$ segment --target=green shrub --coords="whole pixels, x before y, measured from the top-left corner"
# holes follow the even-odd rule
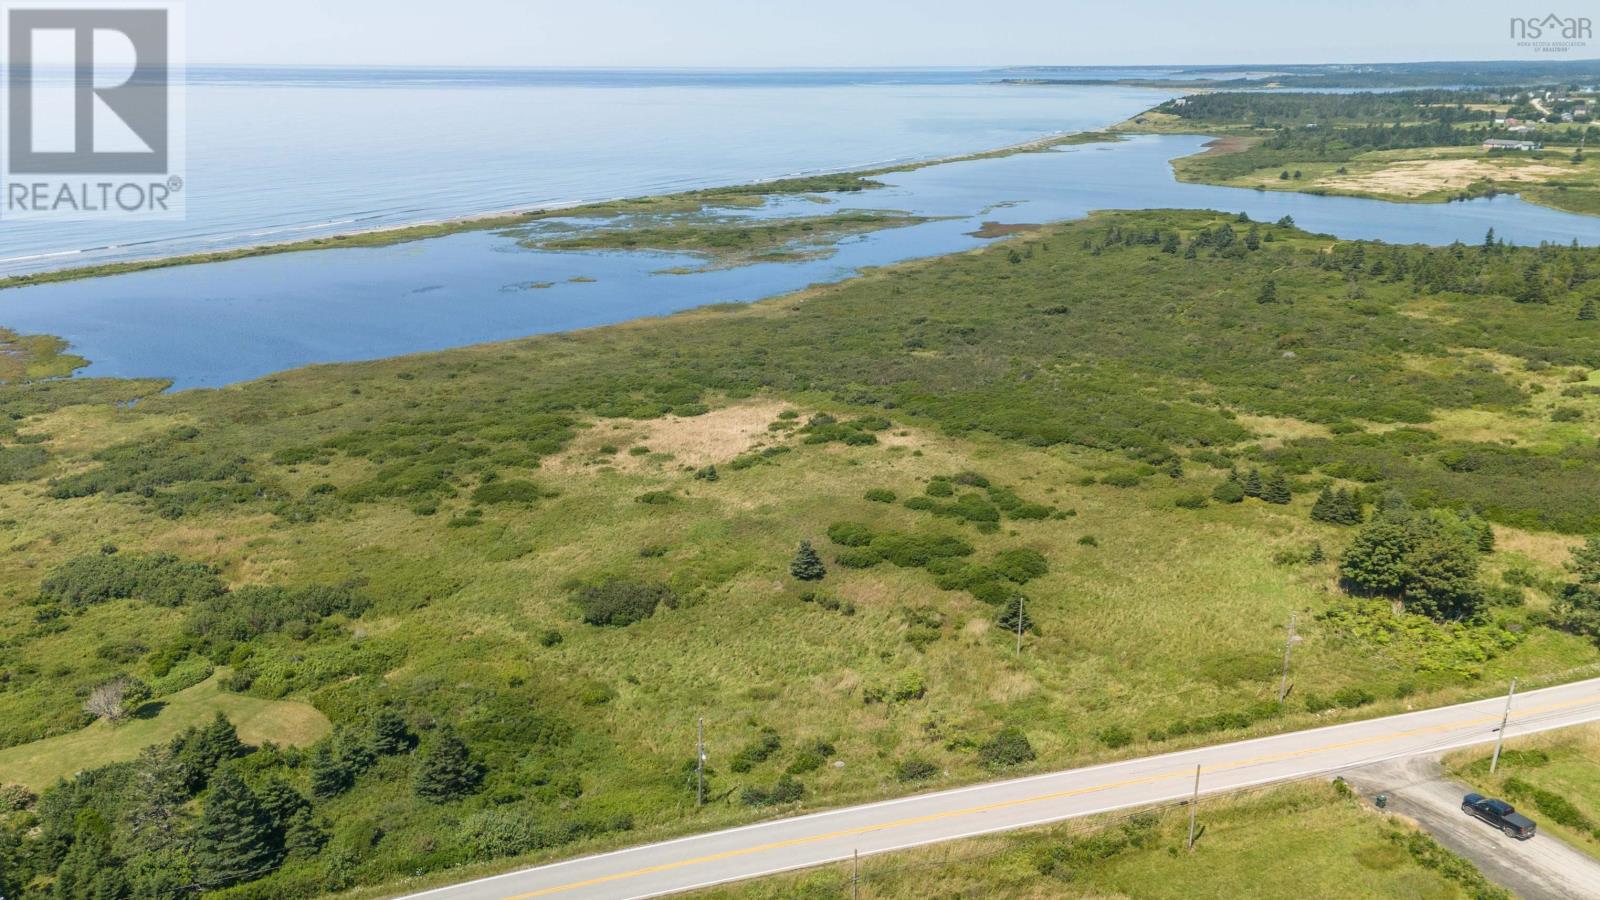
[[[1098,740],[1108,748],[1117,749],[1127,746],[1133,742],[1133,734],[1126,728],[1119,725],[1112,725],[1100,730],[1097,734]]]
[[[58,566],[45,578],[40,587],[40,599],[79,608],[116,599],[138,598],[159,606],[173,607],[191,604],[220,595],[225,589],[216,570],[208,565],[184,561],[173,555],[92,554],[73,558]]]
[[[937,765],[923,758],[913,755],[903,759],[895,766],[895,776],[898,781],[906,783],[924,781],[939,775],[939,769]]]
[[[1246,497],[1245,490],[1242,484],[1236,481],[1224,481],[1212,490],[1212,499],[1229,504],[1241,503]]]
[[[867,526],[853,522],[838,522],[829,526],[827,533],[830,540],[837,545],[853,548],[865,547],[873,541],[874,533]]]
[[[1014,548],[998,552],[989,566],[995,573],[1017,584],[1023,584],[1049,573],[1049,564],[1042,554],[1030,548]]]
[[[1196,492],[1182,494],[1174,500],[1174,505],[1179,508],[1195,510],[1205,508],[1208,504],[1208,500],[1204,494]]]
[[[870,547],[860,547],[848,549],[837,554],[834,559],[841,567],[856,569],[864,569],[873,567],[883,561],[882,555],[876,550]]]
[[[520,480],[496,480],[480,486],[471,495],[471,502],[482,504],[516,504],[529,505],[553,494],[533,482]]]
[[[730,770],[736,773],[745,773],[750,771],[757,765],[771,758],[782,746],[782,740],[776,730],[770,727],[763,727],[754,741],[742,748],[731,760],[729,766]]]
[[[797,802],[805,796],[805,785],[786,774],[781,776],[771,788],[747,787],[741,791],[740,800],[744,805],[757,807],[772,806]]]
[[[1036,754],[1031,744],[1024,733],[1016,727],[1005,727],[980,748],[979,754],[981,762],[990,769],[1001,769],[1025,764],[1036,759]]]
[[[600,584],[578,588],[573,597],[582,612],[584,622],[598,626],[622,627],[649,618],[661,604],[674,609],[678,601],[677,594],[663,583],[646,583],[618,580],[610,580]]]
[[[894,491],[886,489],[874,489],[866,491],[864,499],[873,502],[891,504],[897,500],[897,496]]]

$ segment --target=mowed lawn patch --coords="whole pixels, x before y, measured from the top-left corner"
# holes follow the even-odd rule
[[[186,728],[207,723],[219,710],[233,722],[245,744],[260,744],[269,740],[280,745],[307,746],[331,731],[329,720],[311,705],[297,701],[267,700],[222,691],[215,676],[203,682],[150,703],[143,714],[116,726],[101,719],[76,732],[0,750],[0,784],[19,783],[37,791],[77,772],[135,758],[146,747],[167,741]]]

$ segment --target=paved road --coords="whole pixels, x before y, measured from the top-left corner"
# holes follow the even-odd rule
[[[1543,831],[1528,841],[1516,840],[1461,811],[1461,797],[1472,788],[1443,777],[1437,761],[1429,757],[1390,761],[1347,775],[1352,785],[1369,798],[1379,792],[1390,793],[1390,810],[1412,819],[1450,850],[1474,862],[1492,881],[1509,888],[1525,900],[1579,900],[1600,897],[1600,862]]]
[[[1196,766],[1201,766],[1201,795],[1277,781],[1329,774],[1386,760],[1428,754],[1493,740],[1505,704],[1502,698],[1466,704],[900,799],[767,822],[538,867],[412,895],[431,900],[530,900],[537,897],[583,898],[631,898],[655,896],[845,859],[857,851],[866,855],[1116,810],[1184,799],[1192,792]],[[1508,736],[1600,720],[1600,678],[1517,695]]]

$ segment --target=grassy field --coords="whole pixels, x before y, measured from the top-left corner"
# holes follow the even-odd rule
[[[1451,856],[1408,826],[1377,814],[1321,783],[1277,788],[1232,799],[1203,802],[1198,820],[1204,827],[1194,853],[1186,852],[1187,813],[1180,809],[1102,819],[867,858],[860,863],[859,896],[866,898],[1048,897],[1207,898],[1279,898],[1291,884],[1296,898],[1463,898],[1493,895],[1472,866]],[[732,900],[767,898],[843,898],[852,896],[851,867],[847,864],[702,892],[695,896]]]
[[[381,707],[401,710],[430,747],[441,725],[455,726],[486,769],[481,790],[450,804],[418,801],[410,756],[370,760],[349,789],[317,800],[333,842],[237,896],[302,896],[473,864],[477,870],[808,808],[993,777],[981,749],[1005,726],[1022,728],[1037,758],[1008,772],[1061,767],[1493,694],[1505,679],[1559,680],[1600,662],[1592,640],[1556,627],[1551,612],[1569,550],[1597,523],[1593,422],[1600,420],[1600,328],[1575,316],[1600,262],[1589,250],[1434,250],[1341,242],[1220,214],[1152,211],[1049,226],[978,252],[883,269],[852,281],[745,307],[717,306],[659,320],[383,361],[303,369],[224,389],[153,395],[159,385],[88,381],[0,386],[16,417],[0,424],[0,635],[0,745],[26,757],[78,732],[83,694],[120,673],[152,682],[172,659],[231,666],[233,695],[311,703],[348,739]],[[1479,619],[1442,623],[1344,594],[1336,566],[1355,529],[1312,520],[1312,502],[1325,485],[1360,491],[1372,507],[1386,490],[1489,518],[1496,533],[1479,577],[1498,597]],[[627,627],[597,625],[582,588],[644,584],[662,604]],[[1290,502],[1209,500],[1232,469],[1285,475]],[[706,717],[714,803],[696,813],[685,773],[697,717]],[[293,592],[235,611],[261,587],[362,599],[279,621],[269,613],[301,603]],[[1289,616],[1299,615],[1291,701],[1273,703]],[[999,618],[1018,591],[1034,624],[1020,658]],[[789,567],[801,540],[813,542],[829,571],[820,582],[796,581]],[[310,786],[306,759],[280,753],[249,770]],[[804,785],[800,802],[761,807],[759,796],[787,773]],[[1551,282],[1544,303],[1509,299],[1532,264]],[[263,725],[253,737],[296,741]]]
[[[1350,158],[1330,161],[1281,154],[1253,161],[1249,172],[1234,173],[1232,161],[1222,162],[1217,154],[1191,156],[1174,161],[1174,170],[1180,180],[1256,189],[1367,197],[1398,202],[1444,202],[1496,193],[1516,193],[1530,202],[1578,213],[1600,214],[1600,158],[1586,156],[1575,162],[1571,150],[1555,149],[1532,153],[1486,152],[1476,147],[1428,147],[1360,153]]]
[[[520,242],[525,246],[551,250],[645,250],[694,254],[706,258],[708,265],[719,267],[814,258],[830,252],[830,245],[845,237],[889,228],[904,227],[930,221],[925,217],[870,211],[757,220],[730,217],[654,218],[645,224],[630,216],[598,229],[573,226],[529,232]]]
[[[1489,774],[1490,753],[1479,749],[1456,753],[1446,758],[1445,765],[1452,774],[1486,795],[1505,799],[1535,820],[1539,828],[1594,856],[1600,857],[1600,726],[1586,726],[1508,741],[1496,773]]]
[[[215,676],[198,684],[162,697],[125,723],[114,725],[101,719],[76,732],[0,751],[0,783],[21,784],[39,791],[80,771],[134,759],[143,748],[170,740],[182,730],[208,722],[220,711],[237,727],[242,740],[256,745],[269,740],[288,746],[308,746],[329,733],[331,727],[326,717],[304,702],[261,699],[222,691]]]
[[[1534,134],[1513,133],[1491,123],[1512,108],[1505,102],[1481,102],[1480,92],[1423,91],[1388,94],[1294,95],[1209,95],[1189,98],[1181,109],[1169,102],[1114,127],[1117,132],[1213,134],[1221,138],[1205,152],[1173,161],[1179,180],[1246,188],[1366,197],[1398,202],[1446,202],[1502,193],[1516,193],[1530,202],[1584,214],[1600,214],[1600,162],[1579,152],[1590,127],[1571,123],[1538,123]],[[1485,137],[1528,138],[1544,143],[1545,149],[1533,152],[1483,151],[1479,145]]]

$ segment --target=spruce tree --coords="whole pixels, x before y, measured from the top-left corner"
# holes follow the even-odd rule
[[[331,742],[323,741],[317,745],[311,757],[309,775],[313,796],[319,799],[326,799],[339,795],[350,787],[354,779],[354,774],[346,760],[334,752]]]
[[[1008,633],[1014,634],[1019,628],[1019,617],[1021,631],[1036,632],[1036,625],[1028,611],[1026,599],[1020,595],[1013,595],[1005,603],[997,619],[998,626]]]
[[[1243,484],[1245,496],[1260,498],[1263,492],[1263,486],[1262,477],[1258,469],[1252,469],[1245,478]]]
[[[144,750],[135,765],[131,803],[125,814],[134,847],[143,852],[155,852],[177,845],[184,827],[184,807],[190,798],[183,768],[170,746],[158,745]]]
[[[420,754],[413,785],[416,795],[436,803],[444,803],[467,796],[476,791],[482,779],[482,769],[472,760],[469,748],[453,729],[446,726]]]
[[[1326,554],[1320,542],[1313,543],[1313,545],[1307,558],[1307,561],[1312,564],[1318,564],[1323,563],[1326,559]]]
[[[407,752],[415,747],[417,742],[416,735],[411,731],[404,718],[397,711],[390,709],[379,710],[373,720],[370,747],[379,755],[395,755]]]
[[[260,877],[281,859],[281,846],[274,831],[270,817],[259,799],[236,773],[225,767],[213,777],[210,792],[204,800],[202,814],[195,830],[195,858],[203,885],[208,888],[218,888]]]
[[[826,574],[826,569],[820,557],[813,548],[809,541],[802,541],[796,555],[791,563],[790,570],[793,577],[802,581],[815,581],[823,579]]]
[[[1336,521],[1338,499],[1333,489],[1325,487],[1319,494],[1314,502],[1310,512],[1311,519],[1318,522],[1332,523]]]
[[[280,837],[286,832],[289,824],[296,816],[311,809],[311,804],[299,791],[277,776],[272,776],[256,793],[262,807],[267,814],[274,830]]]
[[[1581,321],[1594,321],[1597,317],[1596,304],[1592,298],[1586,298],[1580,306],[1577,315],[1577,319]]]
[[[1275,303],[1277,300],[1277,294],[1275,280],[1271,279],[1267,279],[1261,286],[1256,297],[1256,301],[1261,304]]]
[[[1335,495],[1334,523],[1348,525],[1358,525],[1363,523],[1364,519],[1362,503],[1354,492],[1341,489]]]
[[[327,842],[329,836],[326,829],[313,818],[308,808],[296,813],[286,824],[284,835],[284,849],[287,856],[294,859],[308,858],[318,853]]]
[[[1268,478],[1263,487],[1260,495],[1262,500],[1269,503],[1281,505],[1289,504],[1292,500],[1292,493],[1285,477],[1281,472],[1276,472]]]

